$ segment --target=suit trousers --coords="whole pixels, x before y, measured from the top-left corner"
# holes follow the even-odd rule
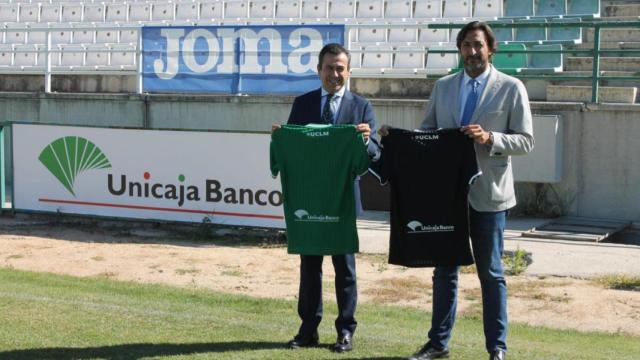
[[[506,351],[507,321],[507,289],[501,259],[503,251],[503,235],[506,219],[507,211],[491,212],[478,212],[470,207],[470,234],[478,276],[481,284],[483,307],[483,321],[486,350],[490,352],[500,349]],[[433,303],[432,324],[428,335],[431,346],[437,349],[447,348],[455,320],[457,299],[458,267],[436,267],[433,276]]]
[[[298,313],[302,321],[298,334],[308,337],[316,332],[323,315],[322,296],[322,268],[323,256],[301,255],[300,280],[298,307]],[[352,253],[345,255],[332,255],[332,260],[335,272],[335,287],[338,310],[338,315],[335,321],[335,325],[338,335],[353,335],[357,324],[354,316],[357,302],[357,293],[355,257]]]

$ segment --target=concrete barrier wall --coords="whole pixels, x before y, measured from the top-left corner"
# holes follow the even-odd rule
[[[616,218],[640,221],[640,113],[640,105],[585,105],[578,103],[560,103],[534,102],[531,107],[534,114],[561,114],[563,123],[563,158],[562,181],[553,184],[517,183],[519,204],[513,213],[548,216],[564,214],[600,218]],[[80,94],[0,93],[0,120],[81,125],[211,130],[250,131],[269,131],[272,123],[286,123],[293,97],[184,96],[172,95]],[[407,128],[417,128],[424,115],[426,100],[392,100],[374,99],[373,103],[378,123]]]

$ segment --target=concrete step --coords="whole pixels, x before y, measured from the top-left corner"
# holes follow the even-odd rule
[[[552,101],[587,102],[591,101],[592,86],[577,86],[555,85],[547,85],[547,101]],[[599,102],[623,103],[634,104],[637,92],[637,87],[599,87]]]
[[[619,29],[615,28],[613,29],[601,29],[600,40],[602,42],[634,42],[640,39],[640,28],[623,28]],[[593,42],[594,38],[594,29],[583,29],[583,42]]]
[[[640,57],[602,57],[600,60],[600,70],[607,71],[623,71],[640,72]],[[564,71],[587,71],[593,69],[593,58],[589,57],[566,57],[565,62]]]
[[[636,41],[629,42],[601,42],[601,49],[640,49],[640,42]],[[593,42],[584,42],[580,44],[572,45],[571,44],[571,48],[578,49],[593,49],[594,47]]]
[[[640,16],[640,4],[623,4],[611,5],[604,7],[604,12],[601,16],[607,17],[630,16]]]

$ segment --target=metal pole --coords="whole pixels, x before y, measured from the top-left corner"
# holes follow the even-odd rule
[[[45,58],[45,93],[51,93],[51,33],[50,29],[47,29],[46,32]]]
[[[138,29],[137,45],[136,50],[136,55],[138,62],[137,67],[138,71],[137,78],[137,93],[142,95],[143,91],[143,51],[142,47],[143,41],[142,36],[142,25]]]
[[[596,24],[594,28],[594,41],[593,58],[592,81],[592,103],[599,103],[599,89],[600,73],[599,68],[600,46],[600,32],[601,28],[599,24]]]

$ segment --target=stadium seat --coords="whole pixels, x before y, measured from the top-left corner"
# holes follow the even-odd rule
[[[224,19],[244,19],[248,18],[248,8],[246,0],[228,0],[225,4]]]
[[[276,10],[275,17],[281,19],[288,19],[286,18],[295,19],[301,17],[301,11],[300,0],[276,0]]]
[[[269,19],[274,18],[275,14],[275,4],[273,0],[255,0],[250,2],[249,13],[249,18],[262,18]]]
[[[412,9],[413,7],[412,0],[387,0],[387,6],[385,12],[384,17],[390,19],[400,19],[405,18],[407,19],[412,17]]]
[[[42,4],[40,12],[40,22],[61,22],[60,12],[60,8],[61,8],[60,4]]]
[[[362,55],[360,46],[356,46],[350,45],[349,50],[351,54],[350,67],[353,68],[351,69],[356,68],[356,69],[361,67],[361,61]]]
[[[546,40],[546,28],[542,27],[520,27],[515,29],[515,41],[519,42],[530,43],[537,43],[539,44]],[[524,23],[528,22],[539,23],[541,20],[530,20],[522,19],[517,21],[520,23]]]
[[[26,32],[22,30],[16,29],[11,29],[15,26],[19,25],[15,25],[11,26],[7,25],[8,28],[3,39],[4,43],[7,44],[24,44],[26,40]],[[21,28],[24,26],[18,26]]]
[[[544,53],[529,53],[529,61],[526,69],[523,69],[523,73],[536,74],[541,74],[561,72],[563,69],[563,54],[561,53],[556,54]],[[562,44],[552,44],[550,45],[534,45],[529,49],[536,50],[562,50]]]
[[[417,32],[418,32],[416,28],[410,28],[389,28],[388,40],[390,43],[411,42],[417,42]],[[397,22],[393,24],[398,24]]]
[[[33,4],[29,4],[25,3],[20,5],[19,21],[23,23],[27,22],[31,23],[35,23],[39,22],[39,17],[40,7],[38,3]]]
[[[72,42],[75,44],[93,44],[95,41],[95,31],[84,29],[82,30],[74,30],[72,33]]]
[[[459,62],[457,53],[438,53],[433,51],[442,50],[453,50],[457,51],[456,47],[446,46],[441,46],[433,45],[435,46],[430,46],[427,52],[426,69],[428,74],[447,74],[453,69],[457,68]]]
[[[535,15],[536,16],[542,16],[544,17],[566,15],[566,9],[565,0],[539,0]]]
[[[363,48],[362,68],[369,69],[388,69],[392,67],[392,53],[393,47],[386,45],[382,45],[378,46],[368,46]]]
[[[373,43],[386,42],[387,40],[386,34],[387,30],[383,27],[381,28],[362,28],[358,29],[358,42],[365,43]]]
[[[582,32],[580,27],[550,27],[548,30],[548,41],[553,42],[558,42],[570,44],[570,43],[577,44],[582,42]],[[552,22],[561,22],[565,23],[574,22],[581,22],[581,18],[566,18],[562,19],[552,19]]]
[[[457,37],[461,29],[462,28],[455,28],[450,30],[451,31],[449,36],[450,41],[449,42],[453,44],[456,44],[457,42]]]
[[[113,67],[118,67],[123,70],[135,70],[135,60],[136,56],[135,52],[130,52],[130,50],[134,50],[137,48],[135,46],[122,44],[115,44],[110,46],[111,54],[111,58],[110,65]]]
[[[526,46],[523,44],[500,44],[492,60],[492,64],[499,70],[508,74],[515,74],[519,72],[528,65],[527,57],[527,53],[507,53],[502,51],[515,50],[526,50]]]
[[[0,44],[0,67],[11,67],[13,63],[13,46],[9,44]]]
[[[82,4],[76,3],[61,4],[61,22],[82,22],[82,8],[83,8]]]
[[[492,29],[496,38],[497,42],[509,42],[513,41],[513,28],[511,27],[507,27],[503,28],[494,26]],[[513,23],[513,21],[509,20],[502,20],[496,22],[502,23],[509,24]]]
[[[393,64],[393,69],[409,69],[420,70],[425,68],[425,50],[423,47],[409,46],[398,46],[394,57]]]
[[[128,5],[125,3],[110,3],[105,5],[105,21],[110,22],[126,22],[127,20]]]
[[[326,0],[302,0],[302,18],[309,19],[322,18],[326,18],[328,13],[328,4]]]
[[[0,22],[16,22],[18,17],[19,10],[19,6],[16,4],[0,4]]]
[[[84,9],[83,22],[104,22],[104,5],[99,3],[85,3]]]
[[[151,5],[149,3],[138,2],[129,4],[129,14],[128,21],[131,23],[141,22],[145,22],[150,21],[151,17],[150,13],[151,9]]]
[[[599,18],[601,10],[600,7],[600,0],[567,0],[567,14],[570,16],[591,17],[595,18]]]
[[[133,29],[130,29],[126,30],[120,30],[119,33],[119,43],[128,44],[133,44],[137,43],[138,37],[138,31]]]
[[[383,17],[384,4],[383,0],[360,0],[357,5],[356,18],[361,19],[378,19]]]
[[[350,19],[354,17],[354,10],[355,0],[329,0],[329,18],[336,19]]]
[[[219,20],[223,18],[223,4],[219,1],[214,1],[208,0],[210,1],[205,1],[201,2],[200,19],[198,20]]]
[[[101,27],[113,27],[113,24],[103,25],[102,26],[97,24],[96,27],[96,33],[95,42],[99,44],[117,43],[117,35],[118,31],[113,29],[108,29],[100,30]]]
[[[36,65],[37,54],[36,51],[37,49],[35,45],[31,44],[23,44],[19,45],[15,45],[14,48],[15,53],[14,56],[14,65],[20,67],[32,67]]]
[[[526,17],[534,15],[534,0],[505,0],[503,5],[504,9],[504,15],[507,17]]]
[[[170,2],[165,3],[159,2],[152,5],[152,21],[161,21],[165,20],[169,21],[174,20],[175,4]]]
[[[71,38],[72,32],[67,30],[55,30],[51,32],[51,41],[52,45],[67,44],[71,44]],[[61,24],[61,26],[69,26],[69,24]]]
[[[44,31],[29,31],[27,34],[27,39],[26,43],[29,44],[45,44],[46,42],[46,32]],[[35,24],[28,26],[32,29],[46,29],[47,27],[46,25],[40,24]]]
[[[419,31],[418,42],[424,44],[443,44],[449,42],[449,29],[434,29],[426,28],[428,29],[420,28]]]
[[[503,3],[502,0],[476,0],[475,4],[475,8],[473,18],[493,19],[497,19],[503,16],[503,11],[502,7]]]
[[[94,50],[107,50],[108,48],[104,45],[87,45],[86,48],[87,50],[85,64],[87,66],[94,67],[99,67],[108,65],[108,52],[98,52]]]
[[[466,19],[472,17],[472,0],[446,0],[444,5],[443,18],[452,19]]]
[[[442,18],[442,0],[416,0],[414,18],[419,19],[438,19]]]
[[[179,21],[194,21],[198,20],[198,13],[199,3],[194,1],[185,1],[176,3],[175,19]]]
[[[83,45],[60,45],[59,48],[61,51],[59,65],[67,67],[75,67],[84,65],[85,49]]]

